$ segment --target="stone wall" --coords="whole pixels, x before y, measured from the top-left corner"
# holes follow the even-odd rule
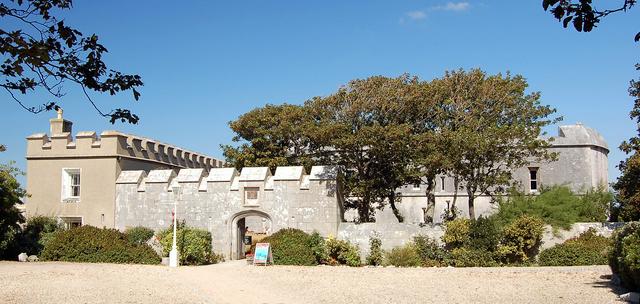
[[[412,241],[413,237],[417,235],[423,235],[428,236],[439,241],[444,233],[443,227],[439,225],[421,227],[413,224],[399,223],[364,223],[358,224],[345,222],[340,224],[337,239],[346,240],[353,244],[357,245],[363,258],[367,256],[370,248],[369,241],[372,236],[380,238],[382,242],[382,248],[385,250],[390,250],[395,247],[403,246],[407,243]]]
[[[605,223],[593,222],[591,223],[574,223],[569,230],[565,230],[559,229],[555,231],[549,226],[546,227],[545,233],[543,236],[543,243],[540,248],[543,249],[553,247],[554,245],[562,243],[567,240],[578,236],[582,233],[585,232],[591,228],[595,229],[598,234],[608,237],[611,236],[614,230],[624,225],[624,223],[615,222],[613,223]]]
[[[336,181],[337,170],[333,167],[314,166],[309,174],[305,173],[303,167],[278,167],[273,176],[267,167],[243,168],[240,173],[233,168],[213,168],[207,176],[203,169],[182,169],[177,173],[172,170],[151,170],[148,175],[143,171],[123,171],[116,182],[116,228],[123,230],[129,227],[143,226],[158,230],[171,226],[173,205],[177,200],[177,219],[184,219],[188,225],[209,230],[213,234],[213,250],[224,255],[228,258],[235,256],[238,250],[236,245],[239,234],[237,224],[239,220],[251,216],[258,216],[268,219],[271,223],[271,232],[288,227],[297,228],[307,232],[317,231],[323,235],[336,234],[342,215],[339,191]],[[174,187],[179,187],[180,194],[173,193]]]
[[[346,240],[358,246],[363,259],[368,255],[370,248],[369,241],[372,236],[376,236],[381,239],[383,250],[391,250],[392,248],[402,246],[412,241],[413,237],[419,235],[427,236],[441,243],[441,237],[443,236],[445,227],[441,225],[432,225],[422,226],[404,223],[364,223],[360,224],[348,223],[340,223],[337,239]],[[592,223],[574,223],[569,230],[565,230],[559,229],[554,231],[551,226],[547,226],[543,235],[541,250],[552,247],[569,239],[577,236],[591,228],[595,229],[598,234],[609,237],[615,229],[621,227],[625,223],[603,223],[596,222]]]

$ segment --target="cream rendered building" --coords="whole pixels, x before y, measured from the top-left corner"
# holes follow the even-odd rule
[[[40,133],[27,137],[27,191],[30,195],[25,202],[27,216],[46,215],[59,217],[68,227],[86,224],[99,227],[115,227],[115,217],[116,181],[122,170],[141,170],[148,171],[156,169],[202,168],[207,171],[216,167],[222,167],[224,163],[214,158],[150,139],[114,131],[104,131],[98,136],[94,131],[81,131],[76,134],[75,139],[72,135],[72,122],[64,119],[60,110],[57,117],[50,120],[50,134]]]

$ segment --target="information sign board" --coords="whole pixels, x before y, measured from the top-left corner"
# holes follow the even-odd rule
[[[268,264],[273,262],[272,255],[270,248],[270,244],[268,243],[257,243],[255,248],[253,264],[255,265],[259,264],[268,265]]]

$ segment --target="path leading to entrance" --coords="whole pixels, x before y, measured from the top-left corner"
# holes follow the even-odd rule
[[[608,285],[609,268],[605,266],[573,267],[487,268],[393,268],[303,267],[281,266],[257,267],[246,265],[244,261],[233,261],[216,265],[172,269],[162,266],[64,263],[32,263],[0,262],[0,299],[5,303],[180,303],[444,303],[466,303],[470,302],[491,303],[611,303],[616,301],[617,296]]]

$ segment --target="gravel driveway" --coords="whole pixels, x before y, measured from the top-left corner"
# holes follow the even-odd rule
[[[243,261],[235,261],[214,265],[173,269],[163,266],[70,263],[55,262],[35,263],[0,262],[0,302],[9,303],[208,303],[455,303],[608,303],[617,302],[617,295],[609,285],[610,269],[606,266],[572,267],[439,268],[358,268],[322,266],[312,267],[279,266],[257,267],[245,265]]]

